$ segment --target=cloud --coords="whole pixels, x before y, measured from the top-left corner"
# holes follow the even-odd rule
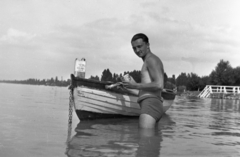
[[[139,70],[142,64],[142,60],[137,58],[132,50],[130,42],[133,35],[140,32],[144,33],[149,36],[151,49],[153,52],[161,58],[168,73],[177,74],[181,72],[190,72],[194,69],[190,65],[194,62],[196,73],[206,73],[213,62],[214,66],[219,60],[223,58],[238,65],[240,38],[239,28],[236,24],[234,19],[236,16],[225,15],[229,12],[224,7],[226,3],[203,1],[184,1],[180,2],[172,1],[141,1],[137,3],[130,1],[124,1],[124,3],[117,3],[113,1],[95,1],[91,2],[76,1],[67,1],[51,2],[45,1],[27,2],[21,3],[17,2],[8,6],[4,5],[6,9],[0,11],[2,16],[1,21],[0,38],[1,58],[11,57],[20,64],[14,65],[2,62],[1,67],[7,64],[12,70],[19,67],[28,69],[29,74],[32,69],[27,67],[33,64],[51,76],[52,73],[65,74],[69,72],[75,58],[85,57],[88,63],[87,68],[87,75],[99,75],[104,69],[109,68],[113,72],[118,73],[127,70]],[[229,26],[223,20],[231,18]],[[238,12],[236,6],[233,13]],[[9,15],[6,19],[5,15]],[[44,71],[48,68],[48,72]]]
[[[181,57],[181,60],[184,61],[190,62],[191,64],[196,63],[201,63],[203,61],[202,58],[194,57]]]
[[[13,28],[9,28],[7,31],[7,34],[3,35],[0,39],[0,41],[5,42],[11,43],[15,43],[19,42],[26,41],[33,39],[36,35],[37,34],[32,34],[21,31]]]
[[[52,45],[57,48],[59,44],[61,45],[59,48],[58,53],[67,53],[72,56],[84,56],[89,61],[93,63],[98,63],[99,66],[94,68],[95,70],[98,68],[102,70],[105,68],[114,67],[113,71],[123,71],[123,69],[133,68],[140,69],[141,63],[139,60],[138,64],[133,66],[132,62],[138,60],[132,51],[130,43],[131,36],[136,33],[141,32],[146,33],[149,37],[152,51],[162,58],[166,65],[170,64],[165,62],[184,64],[179,71],[184,71],[188,65],[182,63],[182,62],[194,64],[197,68],[200,63],[210,63],[218,61],[220,59],[216,55],[221,53],[223,58],[230,51],[232,51],[232,48],[237,46],[236,40],[232,39],[228,33],[220,31],[218,28],[194,24],[184,21],[159,15],[155,12],[150,12],[142,15],[133,15],[127,18],[122,19],[120,18],[104,18],[89,22],[83,25],[63,25],[56,28],[55,31],[46,38],[44,42]],[[124,63],[125,65],[120,68],[117,64]],[[118,58],[118,62],[114,61]],[[49,39],[53,42],[48,42]],[[201,56],[199,58],[195,56]],[[190,71],[194,69],[189,69]]]

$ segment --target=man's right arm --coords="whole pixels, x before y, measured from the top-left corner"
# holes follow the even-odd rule
[[[139,90],[135,89],[132,89],[126,88],[123,86],[121,86],[121,88],[129,93],[131,93],[133,95],[138,96],[139,94]],[[128,74],[126,74],[126,75],[121,78],[121,79],[123,82],[127,82],[136,83],[136,81]]]
[[[118,86],[120,87],[118,88],[120,88],[124,91],[126,91],[126,92],[131,94],[135,96],[139,96],[139,90],[135,89],[131,89],[123,87]]]

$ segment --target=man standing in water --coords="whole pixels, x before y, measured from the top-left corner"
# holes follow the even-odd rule
[[[138,57],[142,58],[144,63],[143,64],[141,71],[141,83],[125,82],[123,82],[123,86],[130,89],[135,89],[139,90],[138,97],[139,95],[138,102],[141,107],[141,113],[139,119],[139,127],[142,128],[154,128],[156,124],[156,122],[158,122],[162,116],[163,112],[163,100],[161,96],[161,93],[163,89],[164,85],[164,72],[163,65],[161,61],[156,55],[152,53],[149,47],[150,45],[148,39],[148,37],[144,34],[141,33],[134,35],[131,41],[132,47],[135,53]]]

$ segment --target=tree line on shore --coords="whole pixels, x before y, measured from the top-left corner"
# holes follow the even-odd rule
[[[215,68],[208,76],[204,76],[200,77],[196,74],[194,73],[187,74],[185,73],[181,73],[178,77],[176,81],[177,86],[185,86],[187,90],[193,91],[196,90],[202,90],[206,85],[210,85],[235,86],[240,86],[240,66],[234,68],[230,65],[229,61],[220,60],[220,61]]]
[[[164,73],[164,88],[171,89],[177,88],[179,92],[180,91],[188,90],[191,91],[201,90],[207,85],[225,85],[240,86],[240,66],[233,68],[228,61],[220,60],[220,61],[212,72],[207,76],[203,76],[201,77],[194,73],[186,73],[182,72],[179,76],[175,78],[175,75],[172,75],[172,77],[168,77],[166,73]],[[132,71],[127,71],[122,74],[111,73],[110,69],[105,69],[102,73],[101,78],[97,76],[90,76],[90,78],[89,79],[101,81],[110,81],[114,83],[122,80],[120,78],[126,74],[128,74],[132,76],[136,82],[141,82],[141,71],[136,70]],[[26,80],[4,80],[0,81],[0,82],[9,83],[27,84],[38,85],[61,86],[69,86],[70,84],[70,79],[66,80],[59,80],[58,77],[55,77],[55,78],[39,80],[41,79],[35,79],[31,78]]]
[[[186,73],[182,72],[176,79],[174,74],[172,77],[168,77],[166,73],[164,73],[164,88],[168,89],[172,89],[177,88],[179,92],[180,91],[188,90],[191,91],[201,91],[207,85],[217,85],[236,86],[240,86],[240,66],[234,68],[230,65],[229,61],[220,60],[220,61],[208,76],[204,76],[200,77],[195,73]],[[102,73],[102,77],[100,78],[97,76],[91,76],[90,79],[105,81],[109,81],[116,82],[121,81],[119,78],[126,74],[130,74],[135,80],[137,82],[141,82],[141,72],[136,70],[129,72],[124,72],[123,74],[119,74],[119,75],[114,73],[112,74],[109,69],[105,69]]]

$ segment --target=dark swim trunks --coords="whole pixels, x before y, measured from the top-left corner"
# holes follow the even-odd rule
[[[138,103],[140,104],[141,108],[141,114],[147,114],[151,116],[157,121],[159,121],[161,118],[164,112],[163,111],[163,100],[159,97],[155,96],[151,96],[147,95],[149,96],[143,96],[138,99]]]

